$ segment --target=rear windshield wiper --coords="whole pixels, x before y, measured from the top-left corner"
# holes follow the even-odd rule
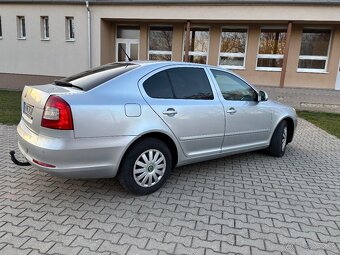
[[[55,85],[65,87],[72,87],[77,88],[81,90],[85,90],[84,89],[71,83],[58,80],[56,80],[52,83]]]

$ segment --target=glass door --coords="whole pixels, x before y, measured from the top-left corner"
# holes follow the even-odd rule
[[[140,28],[137,26],[117,26],[116,47],[116,61],[129,61],[129,57],[133,60],[139,60],[139,56],[140,34]]]
[[[133,60],[139,60],[139,40],[137,39],[116,39],[116,61],[129,61],[128,56]]]

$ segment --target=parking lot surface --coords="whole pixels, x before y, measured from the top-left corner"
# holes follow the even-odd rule
[[[9,149],[16,149],[16,138],[15,127],[0,125],[0,254],[173,254],[309,254],[340,254],[340,140],[305,121],[300,119],[294,142],[287,147],[286,155],[282,158],[273,158],[262,152],[254,152],[187,166],[175,169],[165,186],[155,193],[147,196],[135,196],[125,191],[115,179],[81,180],[64,179],[50,176],[31,167],[19,167],[11,163],[8,155]]]

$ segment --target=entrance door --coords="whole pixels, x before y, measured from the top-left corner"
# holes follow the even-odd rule
[[[335,88],[336,90],[340,90],[340,60],[339,63],[337,75],[336,84]]]
[[[115,49],[116,57],[116,61],[129,61],[128,55],[132,60],[139,60],[139,56],[140,34],[140,28],[137,26],[117,26],[117,32]]]

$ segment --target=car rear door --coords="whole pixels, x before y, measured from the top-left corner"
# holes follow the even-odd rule
[[[226,124],[225,135],[222,147],[222,152],[232,152],[245,150],[265,146],[269,140],[272,117],[272,112],[265,102],[259,102],[257,92],[248,84],[243,80],[231,73],[216,69],[210,69],[213,77],[214,77],[218,91],[222,101],[226,115]]]
[[[216,93],[215,87],[213,89],[204,67],[190,66],[185,67],[181,65],[175,67],[159,69],[141,80],[139,84],[142,94],[147,102],[157,114],[167,125],[172,131],[180,143],[184,152],[188,156],[193,157],[202,156],[220,153],[224,134],[224,112],[223,107]]]

